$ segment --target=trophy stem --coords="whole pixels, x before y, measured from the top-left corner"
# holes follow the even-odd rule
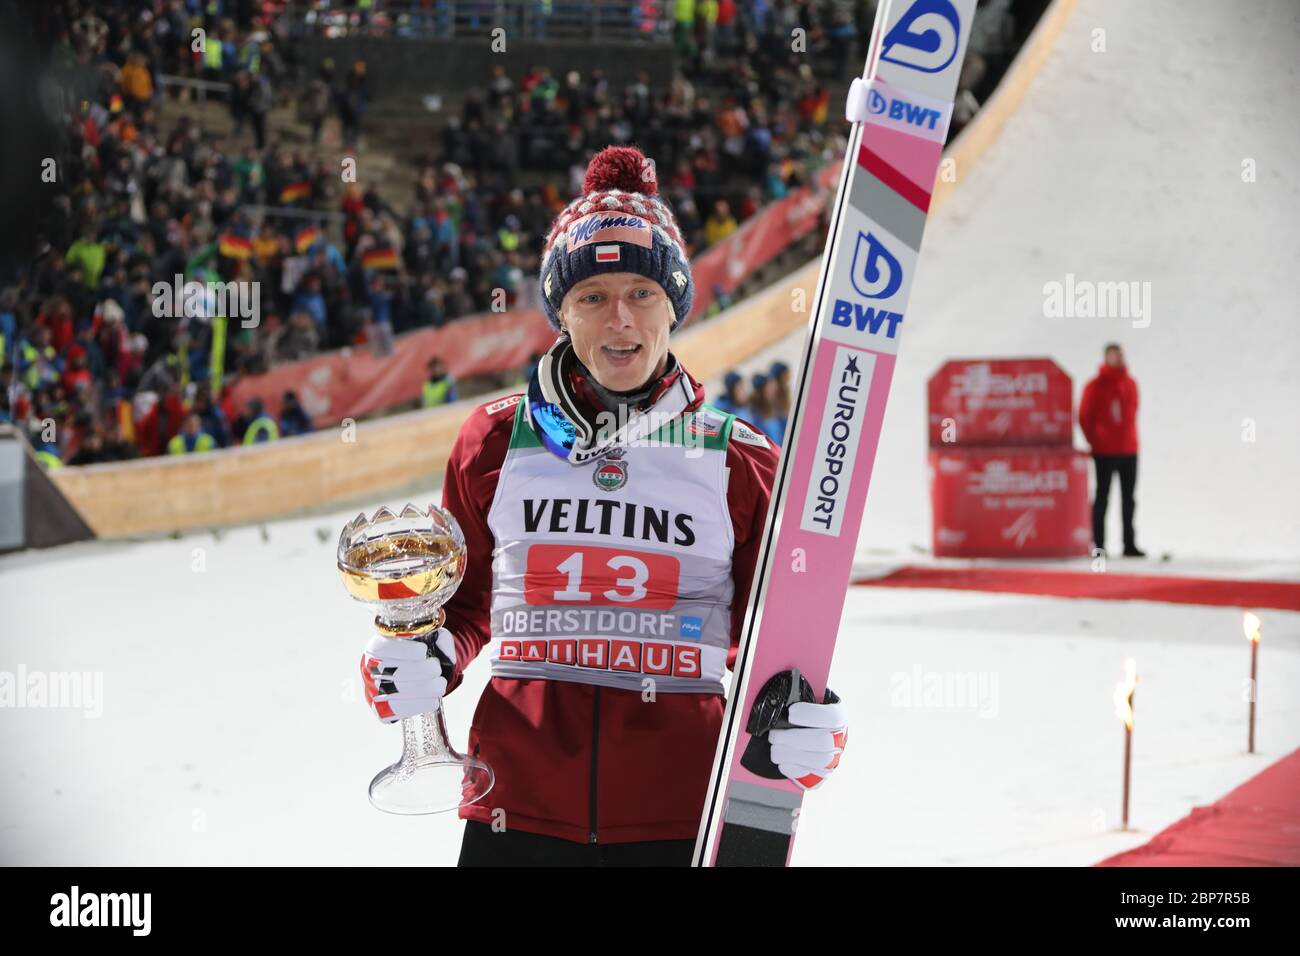
[[[456,759],[449,742],[443,712],[441,706],[436,710],[401,720],[403,736],[403,753],[394,770],[412,772],[417,761],[431,757]]]
[[[378,774],[371,782],[369,793],[372,804],[380,810],[401,815],[417,815],[445,812],[475,803],[485,797],[495,784],[494,773],[484,760],[458,753],[449,743],[442,707],[402,720],[403,750],[399,761]]]
[[[370,800],[377,808],[394,814],[413,815],[444,812],[472,804],[485,797],[494,785],[494,773],[484,761],[461,754],[451,745],[446,727],[443,708],[439,706],[434,710],[402,719],[403,749],[400,759],[375,777],[370,786]],[[379,633],[391,636],[399,633],[409,640],[434,632],[445,621],[441,607],[432,619],[415,624],[396,626],[379,618],[375,622]]]

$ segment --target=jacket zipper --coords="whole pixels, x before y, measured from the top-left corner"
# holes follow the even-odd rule
[[[592,749],[590,783],[590,795],[589,808],[590,812],[589,829],[589,843],[593,844],[597,843],[597,768],[598,756],[600,701],[600,687],[595,685],[593,703],[592,740]]]

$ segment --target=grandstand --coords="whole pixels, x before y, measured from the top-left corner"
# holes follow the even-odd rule
[[[701,4],[688,21],[676,19],[689,4],[625,0],[578,16],[582,4],[504,2],[487,18],[478,4],[397,0],[347,7],[318,3],[234,5],[217,16],[187,4],[134,0],[92,4],[61,0],[26,28],[61,107],[37,119],[57,142],[54,180],[31,247],[0,271],[0,342],[4,356],[0,419],[14,423],[99,533],[158,530],[268,516],[266,508],[167,517],[154,497],[119,500],[122,489],[163,488],[175,473],[130,460],[212,455],[417,408],[435,355],[462,400],[515,386],[551,339],[534,293],[539,252],[550,221],[576,191],[588,157],[609,143],[633,142],[653,157],[696,266],[696,326],[817,257],[846,127],[838,110],[875,12],[873,2]],[[972,114],[1043,5],[991,3],[964,96]],[[713,378],[744,357],[734,335],[694,364]],[[417,415],[416,435],[443,434],[431,408]],[[478,53],[500,27],[512,41],[497,57]],[[787,316],[753,344],[758,349],[799,323]],[[774,406],[750,417],[773,422],[785,412]],[[148,521],[123,520],[135,507],[154,516]],[[197,470],[224,473],[215,460]],[[393,488],[416,477],[394,474]]]

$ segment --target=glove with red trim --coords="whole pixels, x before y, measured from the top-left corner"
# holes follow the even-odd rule
[[[769,679],[757,694],[746,724],[749,740],[741,757],[741,765],[757,776],[767,779],[787,778],[805,790],[814,789],[837,767],[847,741],[847,712],[839,697],[828,688],[819,703],[811,685],[796,667],[779,673]]]
[[[816,789],[838,765],[847,742],[847,714],[843,704],[832,693],[827,693],[835,702],[821,703],[798,702],[790,704],[786,717],[789,727],[771,729],[768,734],[771,750],[770,758],[784,776],[806,790]]]
[[[437,710],[442,697],[446,692],[456,657],[452,634],[445,628],[441,628],[424,638],[392,638],[376,635],[371,638],[362,656],[360,665],[366,700],[378,718],[387,723]]]

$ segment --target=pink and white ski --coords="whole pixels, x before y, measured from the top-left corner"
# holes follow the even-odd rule
[[[808,339],[772,498],[694,858],[695,865],[784,865],[789,861],[804,788],[780,775],[767,760],[766,731],[781,726],[786,704],[799,700],[824,701],[812,689],[825,690],[920,246],[976,0],[881,0],[862,78],[854,81],[846,114],[853,123],[811,315]]]

